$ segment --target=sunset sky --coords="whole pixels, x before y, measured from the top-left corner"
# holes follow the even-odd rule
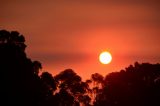
[[[43,64],[43,69],[55,75],[60,72],[67,68],[71,68],[78,74],[84,78],[89,78],[91,74],[97,72],[103,75],[105,75],[110,72],[117,71],[123,69],[129,65],[134,63],[136,61],[140,62],[160,63],[160,0],[33,0],[0,0],[0,29],[5,29],[10,31],[15,30],[19,32],[25,36],[26,40],[27,47],[26,51],[28,56],[33,60],[38,60]],[[113,60],[110,64],[106,65],[101,64],[98,59],[98,54],[103,51],[108,50],[112,55]]]

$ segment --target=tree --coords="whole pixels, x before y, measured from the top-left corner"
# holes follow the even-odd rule
[[[40,62],[36,61],[37,62],[33,62],[26,56],[25,49],[26,45],[25,44],[25,40],[22,34],[21,36],[17,31],[11,31],[11,32],[4,30],[0,30],[0,76],[1,74],[0,81],[1,86],[0,89],[0,97],[3,105],[19,105],[23,106],[28,105],[26,106],[33,105],[39,106],[44,102],[45,98],[43,83],[38,75],[37,66],[41,69]]]
[[[51,73],[45,72],[39,73],[42,69],[42,64],[38,61],[33,61],[26,56],[25,49],[26,47],[25,42],[25,38],[16,31],[12,31],[0,30],[0,98],[0,105],[31,106],[77,106],[81,105],[85,106],[89,106],[93,104],[95,106],[160,106],[160,64],[156,64],[144,63],[141,64],[137,62],[133,65],[127,67],[119,72],[113,72],[107,75],[105,78],[101,75],[97,73],[91,75],[91,79],[85,81],[82,81],[81,77],[75,73],[72,69],[67,69],[61,72],[57,75],[53,77]]]
[[[105,78],[105,86],[104,84],[103,90],[101,94],[97,95],[96,99],[95,106],[101,106],[105,105],[112,106],[135,106],[150,106],[154,105],[155,106],[159,106],[160,104],[159,100],[160,94],[160,86],[158,82],[156,84],[156,80],[160,78],[160,64],[154,64],[144,63],[140,64],[136,62],[134,66],[132,65],[131,65],[124,70],[122,70],[119,72],[115,72],[108,74]]]
[[[54,78],[51,74],[47,72],[43,72],[41,76],[40,76],[42,81],[45,82],[43,83],[47,85],[45,86],[47,86],[50,91],[51,89],[52,94],[54,90],[55,91],[57,88],[57,84]]]
[[[88,99],[85,101],[90,101],[89,100],[88,98],[84,98],[86,97],[85,93],[86,93],[88,88],[88,84],[82,81],[80,76],[79,76],[71,69],[67,69],[63,71],[59,74],[55,76],[55,78],[58,82],[59,83],[58,86],[60,91],[59,94],[63,94],[60,92],[67,92],[67,93],[66,97],[67,96],[71,95],[69,96],[74,98],[70,100],[73,100],[71,101],[70,101],[72,105],[73,105],[77,104],[78,105],[77,103],[81,103],[80,102],[85,104],[85,103],[89,105],[89,103],[88,102],[84,102],[84,100],[82,100],[82,98],[84,99]],[[67,100],[65,99],[63,100],[61,101],[63,101]],[[62,98],[64,98],[63,96]]]

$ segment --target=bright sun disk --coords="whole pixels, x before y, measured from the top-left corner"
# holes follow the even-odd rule
[[[111,53],[110,53],[106,51],[101,53],[100,53],[99,57],[99,61],[103,64],[109,64],[111,62],[112,58]]]

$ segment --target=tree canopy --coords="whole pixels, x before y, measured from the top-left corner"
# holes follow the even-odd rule
[[[26,106],[88,106],[160,106],[160,64],[141,63],[135,62],[135,64],[129,66],[124,69],[117,72],[112,72],[103,77],[101,74],[97,73],[92,74],[90,79],[83,81],[81,77],[71,69],[66,69],[58,74],[54,76],[48,72],[43,71],[41,74],[38,72],[42,70],[42,64],[38,61],[33,61],[29,58],[27,56],[25,52],[26,45],[24,36],[15,31],[10,32],[5,30],[0,30],[0,86],[0,105]]]

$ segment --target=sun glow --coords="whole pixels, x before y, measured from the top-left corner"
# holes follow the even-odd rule
[[[103,64],[109,64],[111,62],[112,58],[111,53],[110,53],[106,51],[101,53],[100,53],[99,57],[99,61]]]

